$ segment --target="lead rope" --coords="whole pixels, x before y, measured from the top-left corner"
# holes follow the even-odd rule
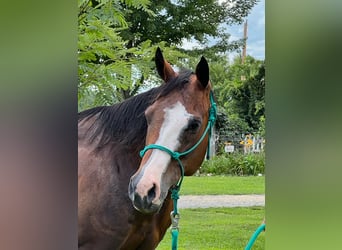
[[[264,223],[260,225],[254,233],[248,243],[246,247],[245,246],[245,250],[250,250],[252,247],[259,234],[263,231],[265,231],[265,223]]]
[[[210,148],[211,138],[212,132],[214,125],[216,119],[217,109],[216,103],[214,99],[213,92],[211,92],[210,97],[211,109],[210,107],[209,113],[209,117],[208,119],[211,124],[211,125],[210,129],[208,133],[209,133],[209,137],[207,149],[207,155],[206,157],[208,161],[210,158]]]
[[[171,192],[171,197],[173,200],[174,209],[170,214],[171,222],[171,226],[170,231],[171,229],[172,243],[171,241],[172,246],[172,250],[177,250],[178,245],[178,241],[179,227],[178,227],[180,216],[177,209],[177,202],[179,198],[179,190],[178,188],[174,188]]]
[[[180,159],[180,157],[188,154],[195,150],[204,139],[207,133],[209,136],[207,154],[207,159],[209,159],[210,143],[211,131],[214,125],[216,119],[217,107],[213,96],[213,92],[210,92],[210,100],[211,106],[209,110],[209,114],[208,123],[206,128],[201,137],[196,144],[189,149],[183,152],[176,152],[169,149],[165,147],[160,145],[154,144],[147,145],[144,149],[140,151],[140,156],[143,157],[147,150],[154,149],[158,149],[167,153],[174,159],[178,161],[181,173],[181,176],[177,184],[171,190],[171,197],[173,201],[174,210],[170,213],[171,221],[172,248],[172,250],[176,250],[178,246],[179,223],[180,215],[178,211],[178,207],[177,205],[179,197],[179,193],[180,189],[184,176],[184,167]]]

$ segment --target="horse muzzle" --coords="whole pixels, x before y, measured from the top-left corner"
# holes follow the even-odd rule
[[[149,214],[158,212],[161,207],[162,203],[160,195],[159,187],[154,183],[151,181],[146,183],[142,182],[140,178],[138,178],[132,177],[130,181],[128,191],[129,197],[131,200],[134,208],[138,211],[147,214]]]

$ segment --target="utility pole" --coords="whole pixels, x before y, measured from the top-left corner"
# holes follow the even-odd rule
[[[243,65],[245,60],[246,54],[246,49],[247,33],[247,18],[244,24],[244,35],[243,39],[244,37],[244,42],[242,54],[242,63]]]
[[[246,55],[246,48],[247,44],[246,46],[247,38],[247,18],[244,24],[244,38],[243,36],[244,40],[243,49],[242,53],[241,64],[244,64]],[[241,75],[241,81],[245,81],[246,79],[245,75]]]

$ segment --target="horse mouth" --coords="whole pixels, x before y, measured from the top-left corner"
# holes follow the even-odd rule
[[[158,200],[154,202],[149,202],[147,198],[147,197],[142,198],[138,195],[136,194],[132,196],[134,197],[130,197],[132,201],[133,207],[138,211],[144,214],[149,214],[158,213],[162,205],[162,201]]]
[[[134,200],[133,202],[133,206],[137,211],[142,213],[145,214],[151,214],[158,213],[161,207],[161,206],[156,204],[152,204],[148,207],[139,207],[135,205]]]

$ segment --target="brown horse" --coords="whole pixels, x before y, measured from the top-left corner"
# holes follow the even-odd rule
[[[183,165],[185,175],[192,175],[200,166],[204,158],[208,142],[208,136],[205,132],[208,123],[210,103],[211,87],[209,80],[209,69],[206,59],[202,57],[196,68],[196,73],[187,70],[176,73],[164,58],[159,48],[156,52],[155,59],[157,70],[164,82],[161,86],[133,97],[121,103],[111,106],[98,107],[79,113],[78,124],[78,152],[79,156],[78,179],[78,201],[79,249],[94,249],[98,250],[107,249],[155,249],[171,223],[170,216],[173,206],[170,196],[170,190],[181,177],[181,170],[177,160],[173,159],[170,154],[155,147],[145,151],[142,158],[138,154],[146,145],[155,144],[160,145],[172,151],[184,152],[193,146],[205,134],[203,141],[192,151],[180,158]]]

